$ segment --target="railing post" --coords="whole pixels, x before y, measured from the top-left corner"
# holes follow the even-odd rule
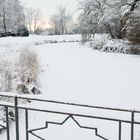
[[[25,109],[25,117],[26,129],[26,140],[29,140],[28,127],[28,109]]]
[[[122,122],[120,120],[119,122],[119,140],[121,140],[121,126]]]
[[[15,121],[16,135],[16,140],[19,140],[19,124],[18,111],[18,99],[16,95],[15,98]]]
[[[134,111],[132,111],[131,114],[131,140],[134,140]]]
[[[6,108],[6,123],[7,135],[7,140],[10,140],[9,127],[9,119],[8,114],[9,116],[8,111],[8,106],[6,106],[5,110]]]

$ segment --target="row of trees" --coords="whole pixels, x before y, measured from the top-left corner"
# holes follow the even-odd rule
[[[40,9],[30,8],[26,8],[21,4],[20,0],[0,0],[0,36],[4,36],[13,35],[13,36],[17,35],[20,30],[23,29],[27,31],[26,27],[27,27],[30,33],[34,33],[39,34],[43,31],[45,30],[43,26],[44,26],[45,22],[44,24],[42,13]],[[52,15],[51,19],[50,20],[51,28],[48,30],[52,33],[50,34],[66,34],[70,32],[72,25],[71,27],[72,21],[72,15],[71,13],[67,11],[67,7],[65,6],[60,5],[57,9],[56,14]]]
[[[84,0],[80,1],[80,7],[81,13],[79,17],[79,26],[75,26],[73,29],[74,25],[72,21],[72,14],[68,11],[67,6],[63,5],[58,6],[57,11],[56,9],[56,14],[52,15],[51,19],[51,23],[52,27],[48,30],[53,34],[65,34],[74,32],[78,33],[81,32],[83,36],[83,40],[86,40],[90,38],[95,33],[110,33],[111,37],[114,38],[121,38],[126,37],[130,40],[132,40],[134,34],[138,41],[139,40],[140,32],[140,3],[139,5],[140,0],[111,0],[113,1],[107,0]],[[10,34],[11,36],[11,32],[17,33],[18,34],[22,34],[18,32],[25,31],[27,35],[29,33],[28,32],[25,26],[26,25],[27,26],[30,33],[36,33],[38,34],[44,30],[43,28],[44,24],[41,11],[38,9],[30,8],[26,8],[21,4],[20,0],[0,0],[0,32],[5,34],[6,35]]]
[[[66,5],[59,5],[56,9],[56,13],[51,16],[50,21],[50,26],[52,27],[45,29],[43,26],[45,25],[43,20],[43,16],[42,15],[41,10],[32,8],[26,8],[25,10],[26,20],[26,24],[30,32],[30,33],[41,34],[43,32],[48,34],[57,35],[69,34],[75,32],[76,32],[77,26],[72,26],[74,25],[73,22],[72,15],[68,10]]]
[[[39,9],[28,8],[25,10],[26,16],[27,25],[30,31],[30,32],[34,32],[36,34],[41,34],[43,32],[47,32],[47,34],[58,35],[68,34],[72,33],[74,29],[73,26],[74,25],[73,22],[72,15],[68,10],[66,5],[59,5],[56,9],[56,13],[51,16],[50,21],[50,26],[52,27],[45,29],[43,28],[44,24],[41,12]]]
[[[80,4],[81,14],[79,18],[80,24],[80,29],[82,33],[83,37],[83,40],[86,40],[96,33],[110,33],[111,37],[114,38],[121,38],[126,37],[131,38],[130,35],[134,34],[134,32],[129,33],[130,29],[132,32],[132,28],[134,28],[134,26],[138,28],[137,29],[135,28],[135,35],[137,30],[137,35],[134,37],[139,36],[140,38],[140,34],[138,34],[138,33],[140,30],[140,6],[139,2],[140,0],[111,0],[113,1],[107,0],[84,0],[80,2]]]

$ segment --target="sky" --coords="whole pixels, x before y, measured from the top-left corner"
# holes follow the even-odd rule
[[[21,1],[26,7],[30,7],[42,9],[41,10],[43,14],[43,18],[44,16],[45,21],[47,21],[49,25],[49,21],[52,15],[56,13],[58,5],[62,4],[63,5],[67,5],[67,7],[68,11],[72,13],[74,18],[76,18],[78,15],[78,0],[21,0]]]

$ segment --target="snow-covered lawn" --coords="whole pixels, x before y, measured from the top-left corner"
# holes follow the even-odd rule
[[[95,51],[85,46],[79,45],[79,43],[69,43],[65,44],[51,44],[43,46],[39,46],[35,48],[39,54],[43,68],[44,72],[42,73],[40,77],[43,94],[47,99],[61,100],[61,101],[81,103],[85,104],[98,105],[112,107],[119,107],[131,109],[138,109],[140,110],[139,106],[140,104],[139,100],[140,94],[139,96],[140,87],[139,89],[140,78],[139,74],[140,70],[140,56],[132,55],[127,55],[106,53]]]
[[[73,42],[46,43],[40,43],[36,44],[36,42],[41,42],[45,40],[54,40],[65,41],[63,40],[75,41],[80,40],[79,34],[74,36],[55,36],[50,37],[46,36],[32,36],[28,38],[0,38],[0,50],[4,50],[8,57],[8,49],[12,50],[10,55],[16,55],[17,51],[20,47],[29,47],[37,52],[40,62],[40,71],[39,76],[40,88],[43,94],[35,97],[35,98],[39,98],[55,100],[59,101],[70,102],[100,106],[121,108],[130,109],[135,109],[140,110],[140,56],[134,55],[114,54],[101,52],[93,50],[86,46],[82,45],[78,42]],[[68,121],[65,125],[60,127],[50,126],[48,131],[40,132],[38,133],[43,135],[46,140],[54,140],[58,139],[65,140],[100,140],[100,138],[95,137],[94,133],[89,130],[82,130],[77,127],[72,121]],[[99,125],[100,132],[110,140],[117,140],[118,132],[118,127],[115,123],[113,127],[109,122],[102,122],[103,126]],[[38,121],[43,121],[48,117],[44,114],[38,115],[35,113],[31,113],[31,122],[33,122],[32,126],[38,126],[40,122]],[[130,130],[127,132],[122,131],[128,135],[123,135],[122,140],[126,140],[130,139]],[[135,140],[140,139],[139,135],[140,129],[136,131],[136,135]],[[86,110],[73,110],[73,108],[69,109],[75,112],[86,112]],[[128,119],[130,115],[123,115],[127,118],[122,119]],[[60,108],[60,110],[66,110],[69,108]],[[98,112],[94,111],[92,113],[98,115]],[[23,133],[21,140],[25,140]],[[89,124],[93,123],[91,119]],[[98,123],[96,122],[95,126],[98,126]],[[30,140],[36,140],[34,137]],[[57,106],[52,108],[57,109]],[[90,112],[87,110],[88,114],[92,112]],[[125,124],[123,128],[127,127]],[[117,117],[120,117],[118,113]],[[0,139],[2,137],[0,134]],[[14,140],[14,136],[12,140]],[[21,123],[22,125],[22,118]]]

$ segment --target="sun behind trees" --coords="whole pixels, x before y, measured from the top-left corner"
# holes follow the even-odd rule
[[[51,13],[50,22],[49,19],[45,18],[44,14],[43,14],[41,9],[33,7],[27,7],[20,1],[22,0],[0,0],[0,37],[11,36],[28,36],[30,32],[30,34],[37,34],[39,35],[43,33],[41,32],[45,32],[48,34],[58,34],[56,35],[68,34],[73,33],[74,27],[72,16],[72,13],[68,11],[68,6],[60,4],[56,9],[56,13]],[[22,31],[20,30],[23,29]]]

